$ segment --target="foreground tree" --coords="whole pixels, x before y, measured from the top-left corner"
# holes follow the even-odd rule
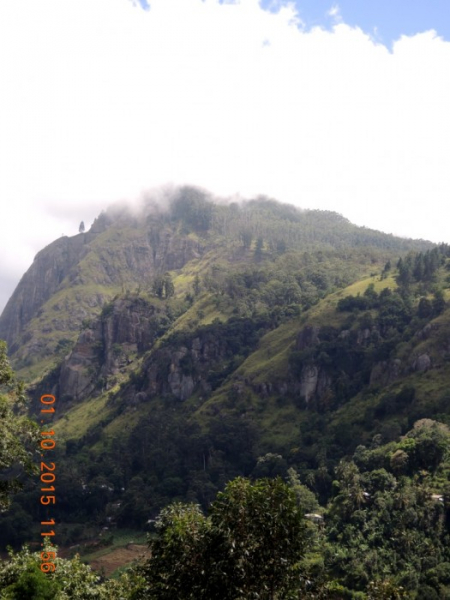
[[[0,341],[0,423],[1,437],[0,452],[0,510],[6,510],[10,503],[9,495],[23,487],[17,478],[24,472],[29,475],[35,473],[36,468],[33,460],[35,452],[38,448],[39,434],[37,425],[25,416],[18,415],[17,411],[25,402],[22,384],[16,382],[14,373],[10,366],[7,356],[7,349],[5,341]]]
[[[224,571],[229,570],[237,593],[234,597],[272,599],[285,597],[289,591],[298,587],[299,579],[298,567],[304,551],[306,532],[304,520],[294,492],[278,477],[274,479],[262,479],[253,483],[242,478],[230,482],[223,493],[219,493],[217,499],[212,505],[211,516],[213,527],[222,533],[225,543],[223,556],[217,559],[222,563]]]
[[[90,566],[82,563],[78,554],[72,559],[64,559],[57,556],[59,548],[52,546],[46,537],[43,550],[45,558],[56,567],[45,574],[41,569],[42,557],[41,552],[31,552],[27,546],[23,547],[19,552],[9,551],[9,561],[0,561],[0,600],[124,600],[129,598],[130,591],[134,589],[139,581],[136,575],[126,573],[116,580],[101,581],[101,577],[93,571]]]
[[[132,596],[133,600],[140,600],[146,598],[152,598],[162,600],[169,600],[176,598],[181,600],[215,598],[211,590],[211,557],[208,552],[211,545],[211,521],[203,515],[199,506],[191,504],[174,503],[161,511],[156,524],[158,535],[156,539],[149,541],[152,555],[150,560],[136,571],[144,578],[145,582]]]
[[[261,479],[254,483],[242,478],[238,478],[228,484],[211,507],[209,516],[205,517],[197,505],[174,504],[163,510],[157,523],[158,537],[150,543],[152,557],[139,571],[147,583],[133,596],[136,600],[141,598],[193,600],[224,600],[251,599],[272,600],[291,597],[300,586],[300,566],[306,539],[306,527],[294,492],[280,479]]]

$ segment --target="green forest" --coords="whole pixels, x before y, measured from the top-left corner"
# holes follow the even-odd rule
[[[241,204],[217,202],[205,191],[188,187],[179,189],[166,209],[148,202],[140,216],[118,208],[102,213],[88,232],[57,240],[39,253],[0,317],[0,367],[2,442],[0,450],[0,526],[1,532],[0,598],[217,599],[432,599],[450,598],[450,451],[450,306],[450,246],[399,238],[353,225],[340,215],[325,211],[305,211],[262,197]],[[55,465],[55,505],[44,509],[39,499],[40,396],[54,394],[55,411],[50,420],[55,446],[47,454]],[[148,550],[140,560],[126,560],[108,576],[89,564],[89,543],[105,554],[118,546],[124,532]],[[40,550],[42,520],[55,520],[55,533]],[[45,276],[48,284],[42,295],[28,293]]]
[[[239,477],[229,482],[204,512],[199,504],[175,502],[163,509],[155,520],[154,531],[147,536],[152,558],[126,570],[114,580],[99,577],[77,557],[70,559],[57,558],[57,548],[47,543],[42,553],[32,552],[26,547],[18,552],[10,551],[9,559],[0,569],[1,598],[131,598],[229,599],[266,598],[353,598],[364,599],[413,598],[434,599],[450,597],[449,512],[450,488],[448,482],[450,429],[443,424],[424,418],[400,440],[380,446],[375,438],[372,447],[358,446],[353,456],[338,462],[331,485],[332,490],[326,506],[321,506],[315,493],[303,483],[294,468],[289,468],[285,482],[282,477],[248,479]],[[42,573],[41,564],[53,564],[54,571]]]

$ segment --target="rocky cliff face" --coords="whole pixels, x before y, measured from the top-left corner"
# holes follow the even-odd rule
[[[186,235],[180,235],[174,226],[152,217],[138,219],[125,213],[114,218],[105,214],[98,218],[90,231],[70,238],[64,237],[52,243],[37,255],[32,265],[23,277],[0,317],[0,338],[7,341],[10,354],[16,366],[54,355],[56,346],[61,339],[75,340],[83,321],[99,314],[103,304],[119,292],[147,286],[154,275],[181,268],[192,259],[200,257],[206,249],[203,243]]]
[[[109,387],[112,379],[128,362],[133,355],[141,354],[150,348],[163,330],[165,320],[164,311],[140,297],[132,297],[118,300],[107,307],[102,316],[93,321],[79,336],[74,348],[64,360],[61,367],[57,392],[64,400],[77,400],[89,396],[96,388]]]
[[[208,373],[221,362],[231,357],[232,353],[225,343],[207,334],[193,338],[185,345],[177,347],[175,351],[169,346],[151,356],[143,366],[143,371],[146,379],[145,390],[147,397],[159,395],[171,395],[182,401],[188,399],[195,389],[199,388],[205,394],[211,393],[211,384],[208,379]]]
[[[89,243],[95,238],[95,234],[88,233],[78,235],[71,238],[65,237],[58,239],[37,254],[32,265],[24,275],[6,306],[0,318],[0,338],[6,340],[9,346],[10,352],[15,352],[19,335],[38,311],[56,292],[64,279],[73,267],[79,263],[88,251]]]
[[[358,379],[359,383],[353,390],[356,394],[358,386],[366,385],[386,387],[415,372],[425,372],[434,368],[442,367],[449,358],[450,343],[440,345],[437,352],[433,336],[439,335],[444,341],[447,335],[438,322],[428,325],[414,335],[409,352],[400,358],[394,355],[384,360],[376,359],[377,354],[374,350],[383,342],[380,332],[376,326],[347,329],[335,334],[325,333],[328,344],[321,345],[323,331],[320,327],[306,326],[297,334],[295,349],[307,357],[295,376],[286,382],[286,389],[300,396],[306,403],[319,402],[330,390],[335,391],[338,380],[345,385],[352,386],[352,380]],[[333,352],[332,357],[325,355],[331,346]]]
[[[207,395],[226,377],[228,366],[234,355],[233,350],[227,342],[206,328],[179,342],[176,338],[167,340],[160,348],[154,348],[154,344],[169,322],[164,310],[139,297],[134,296],[127,299],[118,299],[103,310],[103,314],[81,333],[73,349],[62,363],[56,391],[63,400],[67,401],[84,399],[101,388],[108,389],[116,382],[116,375],[138,355],[154,349],[145,359],[139,372],[121,394],[121,399],[125,399],[129,404],[138,403],[156,397],[170,396],[182,401],[187,400],[196,389]]]

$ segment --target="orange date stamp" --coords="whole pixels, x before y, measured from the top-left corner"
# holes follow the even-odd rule
[[[56,490],[55,486],[56,478],[55,472],[57,467],[54,462],[50,461],[44,453],[50,453],[55,449],[56,443],[54,438],[55,432],[47,427],[48,431],[41,431],[42,439],[40,443],[41,450],[40,477],[41,492],[40,503],[44,506],[48,507],[46,520],[40,522],[43,529],[40,536],[49,538],[55,536],[55,530],[48,528],[55,526],[55,520],[48,516],[51,506],[56,504]],[[41,416],[48,415],[54,416],[55,411],[54,405],[56,401],[55,397],[50,394],[45,394],[40,398],[41,406]],[[40,567],[43,572],[50,572],[55,571],[55,565],[53,561],[56,556],[56,552],[41,552],[41,558],[42,562]],[[41,420],[41,424],[44,425],[44,420]]]

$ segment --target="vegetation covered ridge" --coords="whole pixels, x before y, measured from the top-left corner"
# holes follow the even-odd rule
[[[353,225],[345,218],[329,211],[303,210],[263,197],[241,203],[219,201],[206,192],[193,187],[182,187],[157,204],[151,197],[138,209],[132,210],[124,206],[111,207],[97,218],[90,230],[71,237],[62,237],[38,253],[33,264],[22,279],[0,317],[0,338],[7,341],[13,365],[22,377],[28,381],[38,378],[66,354],[75,340],[82,323],[98,315],[104,305],[118,293],[150,288],[156,278],[163,278],[168,271],[175,283],[175,295],[185,294],[199,276],[213,270],[218,281],[220,271],[234,270],[240,265],[259,266],[284,262],[304,259],[310,262],[309,271],[313,270],[317,262],[323,262],[315,281],[310,277],[305,293],[314,299],[316,287],[320,295],[332,285],[346,285],[362,275],[361,263],[384,262],[412,250],[424,250],[433,247],[430,242],[408,240]],[[337,268],[336,282],[324,280],[323,271],[330,271],[329,256]]]
[[[62,549],[87,540],[112,540],[128,528],[140,533],[151,530],[153,521],[166,524],[157,533],[162,554],[169,552],[163,541],[187,531],[195,535],[189,546],[197,557],[220,541],[223,569],[247,591],[230,588],[233,597],[320,598],[434,597],[447,595],[445,574],[432,571],[446,561],[446,534],[447,428],[450,424],[448,384],[450,373],[450,247],[390,237],[356,227],[337,214],[300,210],[262,198],[240,205],[214,204],[205,192],[184,187],[166,210],[148,209],[144,219],[126,211],[103,214],[89,233],[55,245],[70,252],[72,267],[59,272],[53,293],[31,312],[12,339],[12,361],[27,380],[29,397],[52,392],[58,399],[58,410],[53,427],[57,444],[53,455],[58,465],[58,500],[53,509]],[[241,499],[270,498],[272,484],[287,504],[294,488],[301,543],[283,583],[264,583],[264,591],[239,578],[213,517],[220,494],[240,489]],[[3,544],[16,547],[39,536],[38,491],[32,478],[13,496],[10,510],[0,516]],[[175,593],[167,582],[180,585],[170,568],[159,581],[151,563],[133,575],[136,584],[163,598]],[[403,501],[396,494],[402,488],[416,512],[408,522],[392,516]],[[404,537],[404,525],[412,528],[413,553],[407,554],[385,536]],[[203,562],[186,555],[183,560],[201,573]],[[431,544],[436,544],[433,566],[424,559]],[[220,586],[215,574],[204,590]],[[379,570],[366,565],[365,551]],[[421,535],[426,523],[433,535]],[[22,303],[27,287],[15,298]],[[51,246],[42,254],[49,261]]]

